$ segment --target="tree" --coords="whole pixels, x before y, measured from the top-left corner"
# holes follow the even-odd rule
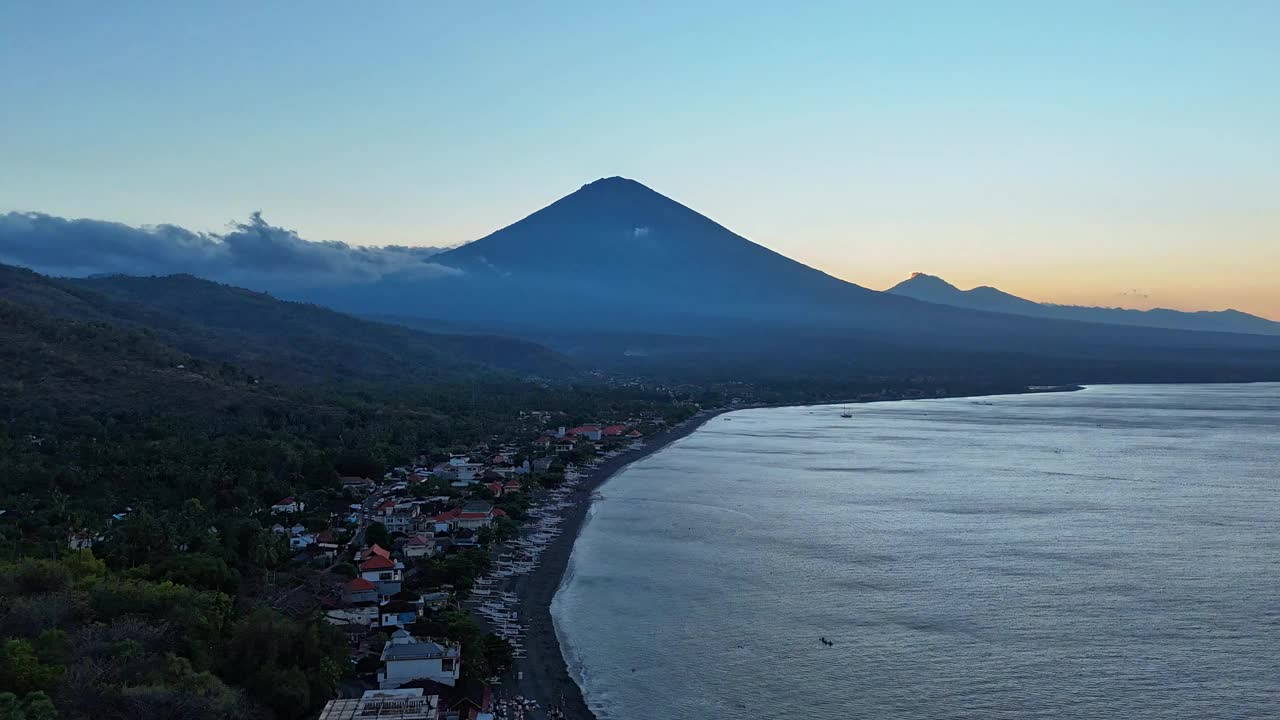
[[[51,699],[43,692],[35,691],[27,695],[23,702],[22,713],[25,720],[57,720],[58,713]]]
[[[391,541],[390,536],[384,524],[377,522],[373,522],[367,527],[365,538],[368,545],[371,546],[375,544],[387,549],[391,547]]]
[[[0,720],[25,720],[25,716],[20,705],[18,697],[13,692],[0,692]]]
[[[514,661],[514,649],[510,642],[504,638],[493,634],[486,634],[481,641],[481,650],[486,665],[491,675],[500,675],[510,669]]]
[[[42,664],[29,641],[13,639],[6,642],[0,650],[0,686],[16,693],[26,693],[51,688],[62,671],[61,667]]]

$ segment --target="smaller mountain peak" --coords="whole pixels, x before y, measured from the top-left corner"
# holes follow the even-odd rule
[[[930,299],[943,294],[948,295],[962,292],[957,288],[941,278],[930,274],[919,272],[913,272],[907,279],[888,289],[888,292],[910,296],[919,299]]]
[[[924,285],[928,284],[935,285],[944,285],[949,286],[951,285],[941,278],[941,277],[921,272],[913,272],[906,282],[918,285]]]

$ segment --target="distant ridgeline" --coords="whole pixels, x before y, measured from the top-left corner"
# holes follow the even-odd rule
[[[1280,323],[1234,310],[1185,312],[1165,309],[1137,310],[1130,309],[1061,305],[1030,301],[989,286],[982,286],[963,291],[939,277],[914,272],[911,277],[885,292],[933,303],[971,309],[1036,317],[1076,320],[1087,322],[1201,331],[1280,335]]]

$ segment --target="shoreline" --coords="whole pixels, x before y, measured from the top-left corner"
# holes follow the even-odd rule
[[[644,446],[608,459],[588,473],[579,487],[569,496],[573,504],[564,513],[560,527],[564,531],[548,545],[536,570],[515,580],[510,589],[518,598],[519,615],[526,623],[526,657],[516,660],[496,696],[506,698],[517,695],[538,702],[538,708],[524,717],[545,718],[548,709],[557,708],[564,720],[598,720],[587,704],[582,689],[570,672],[550,610],[552,602],[565,577],[574,546],[589,514],[593,496],[601,486],[626,467],[693,433],[715,417],[739,410],[770,408],[868,404],[876,402],[899,402],[903,400],[953,399],[1079,391],[1085,389],[1082,385],[1060,385],[1024,389],[1020,391],[978,395],[962,394],[931,398],[898,398],[872,401],[850,400],[803,404],[756,404],[703,410],[682,423],[644,440]]]
[[[531,717],[544,717],[549,708],[558,708],[566,720],[597,720],[587,705],[581,688],[570,673],[550,611],[551,604],[564,579],[573,548],[590,511],[592,495],[607,481],[627,466],[646,457],[691,434],[714,417],[742,408],[724,408],[701,411],[682,423],[645,439],[643,448],[627,451],[605,461],[585,475],[583,482],[569,497],[573,505],[564,511],[560,528],[564,531],[548,544],[535,571],[514,581],[512,590],[519,599],[519,615],[526,623],[526,657],[516,660],[499,693],[506,697],[508,689],[525,698],[537,701],[538,709]]]

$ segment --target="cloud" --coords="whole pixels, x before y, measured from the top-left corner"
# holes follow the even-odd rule
[[[641,227],[635,227],[633,231],[633,237],[638,238],[644,237],[648,235],[652,230],[647,226]]]
[[[40,213],[0,213],[0,263],[26,266],[46,274],[77,277],[100,274],[159,275],[184,273],[258,289],[314,287],[371,283],[384,278],[425,279],[461,274],[459,270],[430,261],[441,248],[392,246],[380,247],[352,246],[342,242],[304,240],[294,231],[270,225],[255,211],[245,223],[234,223],[227,234],[198,233],[173,225],[135,227],[119,223],[86,219],[67,219]]]

